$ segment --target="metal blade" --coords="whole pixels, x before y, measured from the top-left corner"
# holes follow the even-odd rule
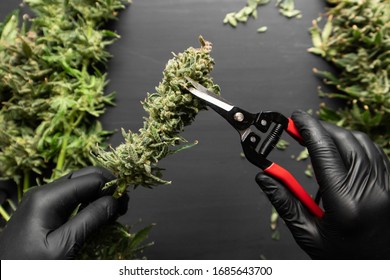
[[[185,78],[195,87],[193,88],[188,88],[189,91],[194,95],[203,100],[220,108],[228,112],[234,108],[234,105],[230,104],[229,102],[217,95],[211,92],[201,85],[193,80],[187,77]]]

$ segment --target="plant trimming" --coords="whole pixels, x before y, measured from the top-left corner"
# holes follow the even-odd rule
[[[345,106],[338,110],[334,110],[324,104],[320,107],[320,115],[321,119],[332,122],[344,127],[365,132],[378,144],[383,148],[386,154],[390,157],[390,40],[390,0],[366,0],[362,1],[342,0],[328,0],[330,7],[327,12],[327,19],[323,27],[319,27],[319,20],[314,20],[310,30],[313,46],[309,51],[322,57],[336,68],[334,72],[313,69],[315,73],[324,78],[324,82],[334,88],[334,93],[325,93],[320,90],[322,96],[341,99],[345,101]]]

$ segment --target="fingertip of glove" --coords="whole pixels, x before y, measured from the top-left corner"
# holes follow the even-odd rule
[[[106,169],[102,167],[93,167],[98,170],[95,171],[99,173],[107,180],[107,182],[115,180],[117,178],[113,173]]]
[[[118,213],[120,216],[125,215],[128,209],[128,205],[130,198],[128,194],[127,193],[121,196],[121,197],[117,199],[118,203]]]
[[[308,115],[308,113],[300,109],[298,110],[296,110],[292,113],[292,117],[298,117],[304,115]]]
[[[128,210],[129,196],[125,194],[119,198],[115,198],[111,196],[105,196],[100,199],[102,204],[104,204],[107,210],[107,214],[109,219],[114,220],[123,215],[126,214],[127,210]]]
[[[120,205],[119,201],[111,196],[105,196],[94,202],[97,204],[99,204],[99,206],[105,209],[107,220],[112,221],[119,217],[120,216],[119,211],[120,213]]]
[[[94,166],[89,166],[73,172],[68,176],[69,179],[74,178],[75,178],[87,175],[96,174],[101,176],[107,181],[111,181],[115,179],[116,177],[108,170],[102,167]]]
[[[270,185],[274,184],[271,178],[263,172],[260,172],[256,175],[255,179],[257,183],[262,189]]]
[[[100,197],[107,195],[111,195],[114,193],[116,186],[114,185],[108,188],[104,188],[105,184],[112,181],[117,178],[108,170],[102,167],[94,166],[88,166],[90,167],[85,167],[81,169],[68,174],[69,175],[62,177],[68,179],[75,179],[84,181],[89,183],[97,187],[98,187],[98,191],[97,195]]]
[[[295,124],[299,126],[301,122],[309,117],[311,118],[311,116],[306,112],[302,110],[297,110],[292,113],[291,117],[295,123]]]
[[[255,179],[258,184],[261,183],[265,175],[263,172],[259,172],[259,174],[258,172],[255,178]]]

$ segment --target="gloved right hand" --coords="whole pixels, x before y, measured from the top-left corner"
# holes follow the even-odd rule
[[[257,174],[256,181],[266,194],[290,230],[296,241],[305,252],[313,259],[390,259],[390,164],[388,159],[381,149],[369,139],[367,135],[360,132],[351,131],[326,123],[321,123],[309,115],[303,112],[295,112],[292,117],[308,149],[322,198],[325,215],[321,218],[316,218],[280,183],[262,173]]]
[[[117,199],[112,198],[113,189],[102,190],[105,183],[116,178],[110,172],[102,168],[89,167],[69,174],[49,184],[34,188],[28,191],[23,198],[20,205],[7,224],[0,237],[0,259],[69,259],[74,258],[88,236],[105,224],[117,218],[120,214],[124,214],[127,210],[128,196]],[[80,203],[86,206],[72,218],[69,217]]]

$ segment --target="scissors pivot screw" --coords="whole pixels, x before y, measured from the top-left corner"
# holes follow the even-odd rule
[[[243,113],[239,112],[238,112],[234,114],[234,120],[239,121],[237,122],[242,122],[244,120],[244,116]]]

